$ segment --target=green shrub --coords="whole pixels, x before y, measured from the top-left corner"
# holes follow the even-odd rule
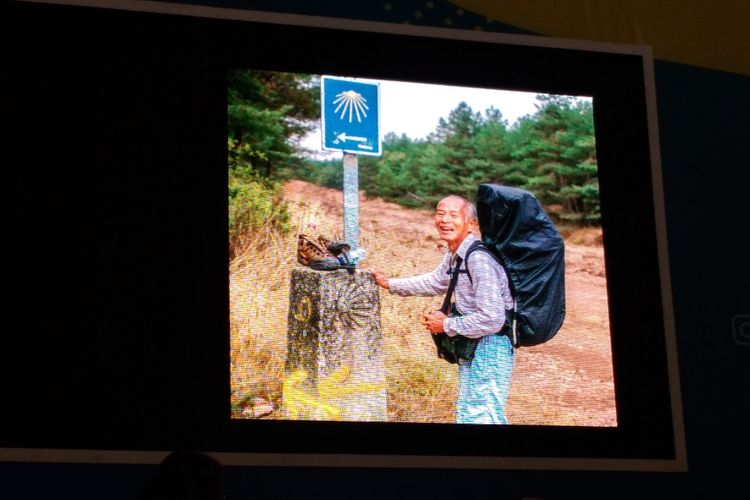
[[[230,259],[234,257],[250,244],[263,242],[263,237],[270,231],[286,234],[290,229],[290,218],[287,204],[284,202],[279,184],[263,178],[253,168],[252,161],[258,154],[248,145],[239,145],[229,140],[229,179],[228,194],[229,216],[229,241]]]

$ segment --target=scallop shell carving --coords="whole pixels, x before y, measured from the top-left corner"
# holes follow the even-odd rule
[[[360,282],[352,282],[340,288],[336,300],[336,310],[338,318],[343,326],[349,329],[357,327],[363,327],[370,323],[373,316],[376,312],[377,304],[372,294],[364,284]]]

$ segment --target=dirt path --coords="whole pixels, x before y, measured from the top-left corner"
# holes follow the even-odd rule
[[[603,250],[596,237],[577,238],[574,232],[566,241],[566,297],[567,313],[564,325],[556,337],[543,345],[519,350],[509,398],[508,417],[514,424],[614,426],[616,421]],[[399,258],[404,255],[420,256],[419,264],[405,265],[404,274],[414,274],[432,270],[442,255],[436,250],[443,246],[435,234],[431,212],[410,210],[381,199],[360,196],[360,222],[363,244],[367,249],[367,235],[375,233],[393,235],[393,245],[372,250],[368,265],[379,266],[385,258]],[[340,218],[342,211],[342,192],[299,181],[292,181],[283,186],[285,199],[297,205],[316,205],[323,214]],[[587,240],[591,245],[576,245],[570,241]]]

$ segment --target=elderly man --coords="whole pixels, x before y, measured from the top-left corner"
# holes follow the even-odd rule
[[[430,312],[422,317],[422,324],[434,335],[443,332],[452,337],[458,335],[479,340],[472,360],[459,359],[459,388],[456,406],[456,422],[461,423],[492,424],[507,424],[505,408],[514,359],[514,350],[508,335],[498,334],[506,324],[506,309],[512,309],[513,303],[504,269],[485,251],[472,252],[469,261],[464,263],[467,251],[476,238],[473,233],[478,224],[476,210],[467,199],[453,195],[438,202],[435,215],[435,225],[440,238],[446,242],[449,250],[438,267],[433,272],[409,278],[390,279],[380,270],[373,271],[375,281],[382,287],[400,296],[433,296],[446,293],[449,287],[452,269],[463,270],[459,275],[454,294],[456,310],[461,314],[448,316],[439,311]]]

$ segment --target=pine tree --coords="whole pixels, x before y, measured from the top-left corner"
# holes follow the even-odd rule
[[[511,156],[514,162],[512,170],[512,180],[523,181],[519,187],[532,191],[544,204],[560,206],[559,217],[577,224],[597,224],[600,218],[597,172],[592,106],[590,102],[563,96],[551,96],[539,95],[538,99],[537,112],[531,116],[521,119],[513,132],[513,146]]]
[[[280,176],[279,168],[301,161],[294,155],[297,151],[295,143],[306,133],[314,128],[319,112],[319,82],[317,78],[307,75],[249,70],[230,71],[228,90],[228,127],[229,137],[236,145],[249,148],[254,152],[251,163],[254,170],[267,178]]]

